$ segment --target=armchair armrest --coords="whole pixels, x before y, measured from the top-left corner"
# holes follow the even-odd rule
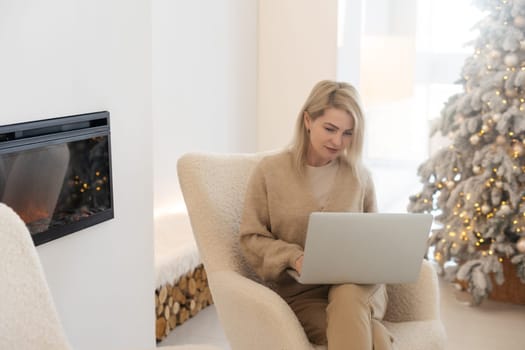
[[[417,321],[426,320],[440,320],[440,304],[437,274],[432,265],[429,261],[424,260],[422,264],[419,279],[415,283],[405,284],[393,284],[387,286],[389,300],[385,320],[392,322]]]
[[[222,270],[209,273],[208,278],[210,287],[219,318],[233,350],[258,349],[262,350],[273,349],[315,349],[309,342],[303,329],[297,318],[287,303],[274,291],[231,270]]]

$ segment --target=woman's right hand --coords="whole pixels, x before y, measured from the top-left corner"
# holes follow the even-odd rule
[[[304,257],[304,255],[301,255],[295,262],[295,268],[298,273],[301,274],[303,261]]]

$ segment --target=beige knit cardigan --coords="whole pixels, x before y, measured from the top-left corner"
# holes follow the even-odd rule
[[[315,287],[315,285],[301,285],[286,273],[286,269],[295,267],[295,261],[303,252],[309,215],[313,211],[341,212],[376,212],[376,202],[373,182],[368,171],[364,171],[362,178],[363,185],[359,187],[350,167],[342,161],[338,168],[332,189],[324,206],[320,206],[312,193],[307,177],[298,173],[293,166],[293,157],[290,151],[284,151],[280,153],[268,156],[261,160],[253,172],[248,184],[240,228],[240,246],[245,259],[259,277],[285,298]]]

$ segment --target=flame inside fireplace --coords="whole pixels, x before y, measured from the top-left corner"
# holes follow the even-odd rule
[[[29,230],[33,234],[43,232],[49,228],[52,221],[51,213],[46,210],[33,205],[29,205],[22,210],[19,210],[18,213],[21,218],[26,224]]]
[[[28,224],[45,219],[49,219],[50,221],[50,213],[43,209],[36,207],[33,206],[33,205],[29,205],[22,210],[24,211],[19,211],[18,213],[19,215],[26,224]]]

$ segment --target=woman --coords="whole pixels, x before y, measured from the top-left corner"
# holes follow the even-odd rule
[[[315,344],[327,344],[329,350],[342,349],[390,349],[394,347],[393,340],[386,328],[379,322],[385,313],[387,298],[385,285],[301,285],[285,271],[292,268],[301,274],[305,237],[309,214],[314,211],[353,212],[376,212],[376,203],[373,183],[361,160],[364,132],[364,118],[357,91],[349,84],[330,81],[321,81],[314,87],[299,114],[297,120],[294,141],[289,149],[262,159],[254,171],[248,185],[240,230],[240,243],[243,254],[255,272],[289,304],[303,326],[310,341]]]

